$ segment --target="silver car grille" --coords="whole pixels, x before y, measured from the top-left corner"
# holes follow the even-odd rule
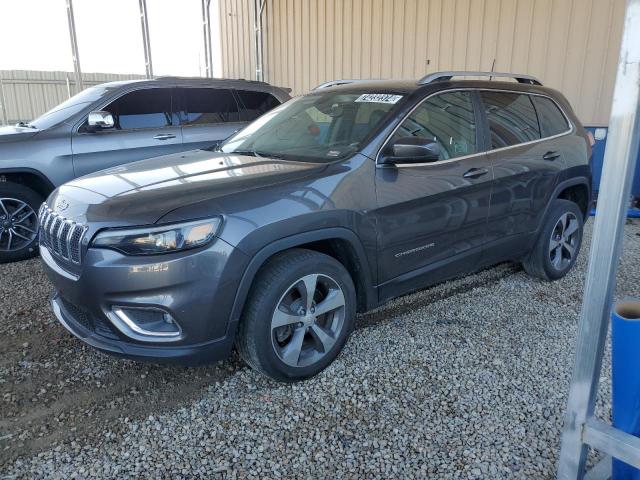
[[[52,211],[44,202],[39,211],[40,237],[40,244],[46,247],[50,252],[63,259],[76,264],[81,264],[82,241],[87,229],[84,225],[69,220]]]

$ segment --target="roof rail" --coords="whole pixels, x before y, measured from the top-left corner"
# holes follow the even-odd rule
[[[496,72],[470,71],[443,71],[429,74],[425,76],[418,81],[418,84],[423,85],[438,81],[447,81],[454,77],[496,77],[513,78],[519,83],[534,85],[543,85],[536,77],[520,74]]]
[[[263,84],[267,84],[267,82],[255,80],[240,78],[231,78],[209,77],[185,76],[179,76],[167,75],[165,76],[157,76],[152,79],[157,80],[185,80],[208,81],[214,80],[221,81],[241,81],[250,83]]]

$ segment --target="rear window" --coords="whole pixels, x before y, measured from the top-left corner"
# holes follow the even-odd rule
[[[480,92],[489,126],[492,149],[497,149],[541,139],[541,134],[537,116],[530,96],[522,94],[501,92],[484,92]]]
[[[281,104],[273,95],[265,92],[261,92],[240,90],[235,90],[241,104],[240,115],[240,121],[252,121],[259,117],[270,110]]]
[[[227,89],[203,88],[186,88],[184,90],[186,109],[184,122],[186,125],[213,124],[239,121],[238,105],[231,91]]]
[[[546,137],[552,136],[567,132],[569,125],[565,117],[558,107],[555,102],[548,98],[534,95],[533,100],[539,119],[541,125],[542,135]]]

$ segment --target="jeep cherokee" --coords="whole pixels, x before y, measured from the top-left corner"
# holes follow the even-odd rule
[[[583,225],[590,203],[590,140],[564,96],[529,77],[511,74],[518,82],[454,78],[463,72],[434,73],[419,81],[342,81],[324,86],[273,109],[217,147],[164,156],[113,168],[71,181],[54,191],[40,209],[42,259],[56,290],[51,306],[61,323],[83,341],[103,351],[132,358],[195,364],[227,357],[235,344],[248,364],[276,380],[293,381],[310,377],[328,366],[340,352],[354,326],[355,315],[412,291],[504,261],[522,262],[527,273],[546,280],[561,279],[573,266],[581,245]],[[507,76],[474,72],[474,76]]]

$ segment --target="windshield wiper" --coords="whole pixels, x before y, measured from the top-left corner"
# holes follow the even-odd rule
[[[20,121],[14,126],[19,127],[24,127],[33,129],[37,129],[37,127],[28,123],[29,122]]]

